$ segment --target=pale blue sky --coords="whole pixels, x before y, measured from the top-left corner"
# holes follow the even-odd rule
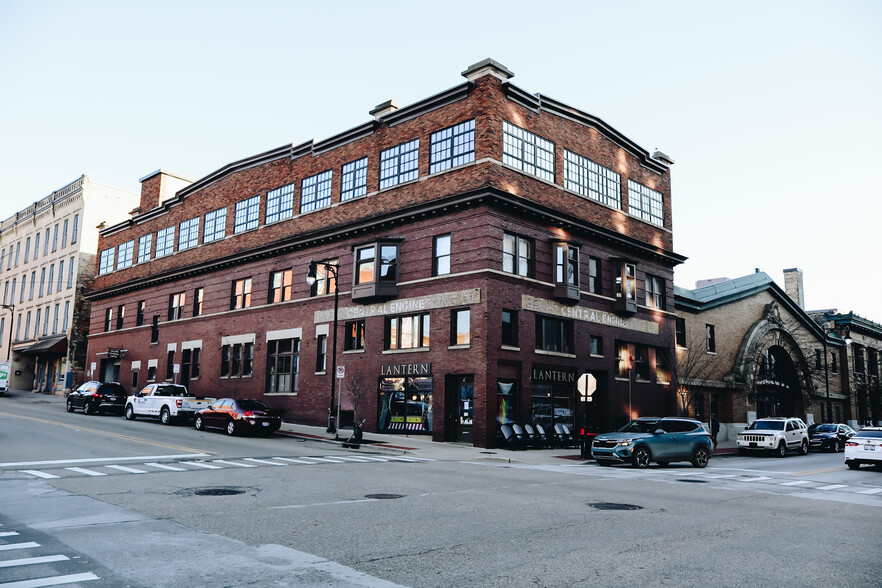
[[[368,110],[389,98],[405,105],[461,83],[460,71],[489,56],[515,72],[513,82],[529,93],[540,92],[599,117],[650,151],[660,149],[676,160],[672,173],[675,250],[691,259],[676,269],[676,284],[691,288],[699,278],[744,276],[759,267],[783,285],[782,269],[796,266],[805,271],[806,307],[851,310],[882,323],[880,254],[882,91],[882,2],[869,0],[803,1],[528,2],[520,1],[370,2],[164,1],[128,2],[0,0],[0,217],[5,218],[86,172],[96,181],[138,191],[138,179],[160,167],[196,179],[237,160],[285,144],[323,139],[369,120]]]

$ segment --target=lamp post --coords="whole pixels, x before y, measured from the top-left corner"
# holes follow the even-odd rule
[[[320,265],[324,267],[326,272],[334,277],[334,304],[333,321],[332,352],[332,363],[330,383],[330,403],[328,417],[328,426],[326,432],[336,434],[337,430],[336,427],[334,411],[335,403],[335,392],[334,387],[336,375],[337,329],[338,325],[338,273],[339,265],[321,261],[317,262],[311,259],[306,279],[307,284],[311,287],[316,283],[317,277],[317,267]]]
[[[12,325],[14,318],[14,305],[2,304],[0,307],[1,308],[10,310],[10,316],[9,333],[8,342],[7,357],[7,361],[11,361],[11,357],[12,347],[11,349],[12,341]]]

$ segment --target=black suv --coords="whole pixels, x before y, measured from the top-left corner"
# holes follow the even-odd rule
[[[77,409],[82,409],[85,414],[101,413],[105,411],[123,413],[127,396],[125,388],[120,384],[115,382],[103,383],[96,381],[91,381],[85,383],[68,395],[66,405],[67,412],[72,412]]]

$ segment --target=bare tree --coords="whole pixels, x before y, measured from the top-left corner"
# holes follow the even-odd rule
[[[684,411],[688,414],[699,402],[709,387],[722,380],[727,371],[721,356],[707,353],[705,337],[696,332],[692,337],[688,339],[686,348],[677,348],[677,362],[676,369],[672,374],[672,389],[676,390],[682,401]]]
[[[358,442],[361,438],[361,425],[363,421],[359,414],[359,407],[368,396],[371,391],[367,384],[366,379],[362,371],[356,369],[346,381],[346,394],[351,398],[353,407],[353,432]]]

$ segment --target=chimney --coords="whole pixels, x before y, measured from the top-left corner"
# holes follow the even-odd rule
[[[805,306],[803,290],[803,271],[797,268],[783,269],[786,294],[798,305],[800,309],[805,310]]]
[[[470,81],[477,79],[486,75],[491,75],[504,82],[513,77],[515,75],[503,65],[491,58],[487,58],[468,67],[461,75],[465,77]]]
[[[158,206],[162,202],[174,196],[180,190],[191,184],[192,180],[160,169],[143,177],[139,180],[142,184],[139,208],[139,212],[146,212]]]
[[[398,108],[397,102],[394,100],[389,100],[385,102],[378,105],[373,109],[369,113],[378,121],[384,116],[397,110]]]

